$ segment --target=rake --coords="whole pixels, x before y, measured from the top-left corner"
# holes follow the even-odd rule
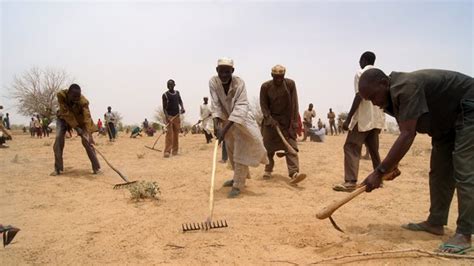
[[[161,132],[155,141],[152,147],[145,145],[146,148],[156,151],[161,152],[163,151],[159,149],[155,149],[155,146],[160,138],[164,133],[162,131],[162,134]],[[167,124],[166,123],[165,128],[167,128],[170,123],[177,117],[179,116],[179,114],[171,118]]]
[[[94,150],[98,153],[111,169],[117,173],[125,182],[126,183],[115,184],[113,188],[113,189],[117,189],[124,188],[128,186],[137,182],[138,181],[129,181],[129,179],[124,175],[110,163],[102,153],[94,146]],[[82,135],[80,135],[82,139],[86,141],[88,144],[92,146],[88,140]]]
[[[215,176],[217,164],[217,154],[219,145],[219,141],[217,139],[214,146],[213,161],[211,177],[211,184],[209,202],[209,216],[205,222],[198,223],[194,223],[182,224],[182,228],[183,232],[202,230],[206,230],[223,228],[228,227],[227,220],[212,221],[214,205],[214,186]]]

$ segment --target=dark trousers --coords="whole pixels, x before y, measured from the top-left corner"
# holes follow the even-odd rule
[[[289,175],[291,178],[294,174],[299,172],[299,159],[297,154],[293,154],[286,152],[285,157]],[[267,153],[269,161],[269,164],[265,165],[265,171],[268,172],[272,172],[275,164],[274,159],[275,152],[269,152]],[[293,147],[296,148],[297,146],[296,141],[292,139],[288,139],[289,144]]]
[[[456,232],[461,234],[468,235],[474,233],[474,100],[463,100],[462,105],[463,114],[462,123],[451,134],[447,134],[443,137],[432,140],[432,151],[431,155],[429,179],[431,204],[428,222],[433,225],[443,226],[447,224],[450,205],[456,188],[457,192],[458,202],[458,215]]]
[[[59,172],[60,171],[64,171],[63,162],[63,153],[65,142],[65,135],[67,131],[67,125],[65,121],[61,119],[57,119],[56,132],[56,137],[55,142],[53,147],[55,159],[55,171]],[[100,165],[98,160],[94,148],[86,140],[82,139],[82,144],[84,147],[91,162],[93,171],[100,170]],[[92,137],[89,132],[84,134],[90,134],[84,138],[92,139]]]
[[[204,130],[204,134],[206,139],[206,143],[210,143],[212,142],[212,138],[213,138],[212,134],[205,131]]]
[[[331,121],[329,122],[330,126],[331,135],[337,135],[338,132],[337,129],[335,122],[336,121]]]
[[[358,131],[358,125],[356,124],[353,129],[349,131],[344,145],[344,177],[346,182],[351,182],[355,183],[357,182],[362,145],[365,143],[371,157],[374,170],[381,162],[379,152],[379,139],[380,129],[373,129],[369,131],[363,132]]]
[[[47,126],[43,126],[43,136],[46,137],[46,136],[49,137],[49,127]]]
[[[110,122],[108,123],[107,124],[107,129],[108,127],[107,133],[108,131],[109,140],[115,139],[116,137],[116,131],[115,124]]]
[[[222,146],[222,161],[226,162],[228,159],[228,157],[226,145],[224,140],[221,144]]]

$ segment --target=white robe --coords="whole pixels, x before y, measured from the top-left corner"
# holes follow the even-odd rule
[[[208,134],[212,133],[213,127],[212,118],[210,115],[212,114],[210,109],[209,104],[202,104],[200,107],[200,115],[202,122],[201,121],[202,129],[205,130]]]
[[[244,81],[240,77],[233,76],[227,96],[220,80],[216,75],[210,79],[209,85],[212,104],[212,114],[213,118],[219,118],[225,121],[231,121],[235,124],[230,128],[225,137],[226,147],[229,147],[228,152],[232,153],[228,155],[231,163],[235,162],[244,165],[256,167],[260,164],[268,164],[267,152],[263,144],[263,139],[261,133],[254,117],[250,109]]]

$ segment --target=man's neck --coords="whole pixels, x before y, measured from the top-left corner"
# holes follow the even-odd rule
[[[225,84],[223,83],[222,85],[224,89],[225,94],[228,95],[228,93],[230,89],[231,80],[230,82],[229,80],[229,82]]]

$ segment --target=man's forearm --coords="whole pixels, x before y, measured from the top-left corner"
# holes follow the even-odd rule
[[[388,172],[394,169],[406,154],[410,148],[415,138],[416,134],[410,132],[402,131],[391,148],[389,152],[386,157],[381,164],[381,168]]]

